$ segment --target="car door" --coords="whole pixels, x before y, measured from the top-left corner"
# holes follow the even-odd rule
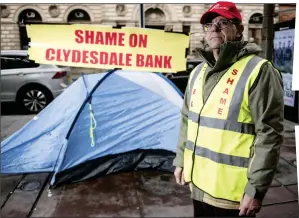
[[[8,55],[6,56],[1,56],[1,101],[7,101],[5,102],[11,101],[15,101],[16,94],[19,88],[26,83],[26,78],[24,72],[25,69],[26,71],[26,65],[22,62],[22,57],[18,56],[12,56]]]

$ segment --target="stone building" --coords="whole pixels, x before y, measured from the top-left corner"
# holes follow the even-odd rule
[[[138,4],[46,4],[6,4],[1,6],[1,50],[20,49],[27,49],[28,45],[28,40],[24,24],[35,23],[87,23],[96,24],[118,26],[116,27],[128,26],[132,27],[139,26],[139,10],[140,8]],[[190,55],[194,49],[202,46],[204,42],[203,33],[199,20],[201,16],[212,4],[144,4],[144,8],[145,24],[147,28],[163,29],[169,31],[184,32],[191,33],[191,37],[189,53]],[[244,40],[254,40],[257,44],[261,44],[262,36],[263,4],[236,4],[240,10],[243,18],[243,23],[245,27],[244,36]]]
[[[289,21],[295,18],[296,14],[296,3],[292,4],[279,4],[279,11],[280,9],[281,13],[279,13],[279,22],[282,22]]]

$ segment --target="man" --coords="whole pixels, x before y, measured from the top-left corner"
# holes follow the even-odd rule
[[[279,150],[283,140],[284,93],[281,74],[274,68],[270,62],[256,55],[262,50],[255,44],[242,41],[244,29],[241,16],[235,5],[230,2],[217,2],[202,16],[200,21],[204,28],[206,40],[209,46],[209,50],[202,50],[200,54],[204,61],[191,72],[187,88],[185,94],[182,112],[182,123],[178,148],[176,157],[174,161],[176,182],[182,186],[189,183],[193,200],[195,218],[211,216],[220,217],[254,216],[260,210],[263,199],[273,179],[279,159]]]

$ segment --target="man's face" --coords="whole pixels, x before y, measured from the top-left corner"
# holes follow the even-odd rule
[[[235,41],[240,37],[242,33],[244,28],[243,25],[239,24],[238,28],[229,20],[221,16],[218,16],[206,25],[207,28],[208,26],[208,30],[205,30],[205,37],[208,44],[211,49],[219,49],[221,44],[222,44],[227,41]],[[217,22],[219,25],[216,27]],[[213,23],[213,25],[210,24]]]

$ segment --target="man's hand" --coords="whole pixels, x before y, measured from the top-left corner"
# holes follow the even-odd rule
[[[240,211],[239,216],[252,216],[259,212],[260,208],[261,210],[262,202],[260,200],[252,198],[249,195],[245,194],[242,200],[241,200],[239,209]]]
[[[177,184],[181,185],[185,185],[186,183],[184,179],[184,177],[183,168],[179,167],[176,167],[174,173],[176,180]]]

